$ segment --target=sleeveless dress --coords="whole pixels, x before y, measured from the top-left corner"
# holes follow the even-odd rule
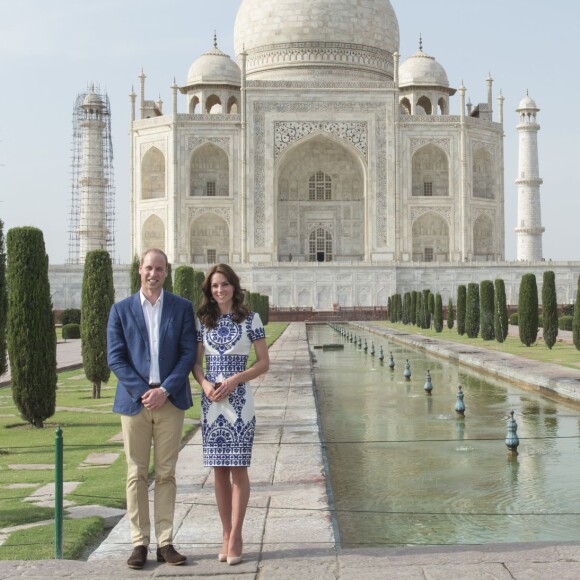
[[[202,390],[201,410],[202,414],[203,461],[205,467],[230,466],[250,467],[255,427],[255,415],[252,391],[249,383],[240,383],[227,400],[212,402]],[[251,346],[254,341],[265,338],[265,331],[258,313],[250,312],[242,323],[235,323],[230,315],[220,315],[215,328],[209,329],[196,318],[196,337],[198,342],[203,342],[206,362],[205,377],[213,383],[222,381],[228,377],[245,370]]]

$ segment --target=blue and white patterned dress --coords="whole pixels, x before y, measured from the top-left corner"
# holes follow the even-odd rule
[[[203,391],[201,405],[204,467],[226,466],[250,466],[255,427],[255,415],[252,391],[249,383],[240,383],[227,400],[213,402],[209,400]],[[251,346],[254,341],[265,338],[265,331],[258,313],[250,312],[242,323],[235,323],[230,315],[220,315],[215,328],[209,329],[196,319],[197,341],[204,344],[206,366],[206,378],[213,383],[222,381],[230,376],[245,370]]]

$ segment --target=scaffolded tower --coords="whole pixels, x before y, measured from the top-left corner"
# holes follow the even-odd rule
[[[73,114],[72,172],[72,189],[69,240],[69,253],[68,264],[83,264],[87,252],[96,249],[106,249],[114,262],[115,247],[114,232],[115,221],[114,210],[114,197],[113,150],[111,136],[111,119],[109,99],[106,93],[101,93],[98,86],[91,85],[86,92],[78,95],[76,99]]]

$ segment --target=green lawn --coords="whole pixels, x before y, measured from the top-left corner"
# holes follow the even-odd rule
[[[0,528],[53,519],[54,508],[41,507],[23,500],[41,486],[54,481],[54,469],[32,470],[13,468],[17,465],[54,464],[55,429],[60,426],[63,432],[64,452],[64,482],[80,482],[79,486],[64,498],[79,505],[94,504],[119,508],[125,508],[125,486],[126,466],[121,442],[110,440],[121,433],[119,416],[111,411],[116,382],[113,377],[101,390],[101,399],[92,400],[92,385],[85,379],[82,368],[58,374],[57,412],[45,422],[45,429],[38,429],[22,421],[12,399],[11,387],[0,388]],[[53,558],[54,554],[54,526],[47,525],[14,532],[0,548],[0,560]],[[64,535],[65,541],[64,558],[77,558],[88,544],[102,535],[102,525],[99,518],[87,518],[80,520],[65,520]],[[81,467],[88,455],[97,452],[118,453],[119,457],[108,467]],[[200,412],[199,385],[191,378],[195,405],[185,413],[187,418],[199,420]],[[287,323],[272,323],[266,327],[268,345],[273,344],[286,328]],[[197,427],[186,423],[183,433],[184,442],[190,437]],[[248,364],[253,364],[255,358],[252,351]]]
[[[494,340],[490,341],[485,341],[479,337],[474,339],[469,338],[465,335],[458,335],[456,325],[450,331],[445,324],[441,333],[437,333],[432,329],[422,329],[412,325],[405,325],[401,323],[393,323],[383,321],[372,324],[377,324],[406,332],[470,345],[507,353],[542,362],[547,362],[575,369],[580,369],[580,352],[571,344],[558,340],[550,351],[541,338],[529,348],[522,344],[518,337],[508,337],[504,343],[500,343]]]

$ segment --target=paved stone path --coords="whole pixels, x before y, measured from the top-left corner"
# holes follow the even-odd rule
[[[123,519],[87,562],[63,561],[0,562],[0,579],[93,578],[112,580],[131,578],[231,578],[253,580],[461,580],[493,579],[504,580],[544,580],[552,577],[567,580],[580,579],[580,543],[515,544],[343,550],[336,546],[328,502],[304,324],[294,322],[270,349],[271,369],[267,374],[254,382],[258,424],[254,458],[251,470],[252,493],[245,530],[245,560],[239,567],[217,562],[220,531],[213,493],[210,470],[201,468],[200,434],[196,435],[181,451],[178,468],[178,500],[175,543],[188,557],[187,566],[173,567],[150,560],[144,570],[135,571],[127,569],[125,561],[131,551],[127,521]]]

